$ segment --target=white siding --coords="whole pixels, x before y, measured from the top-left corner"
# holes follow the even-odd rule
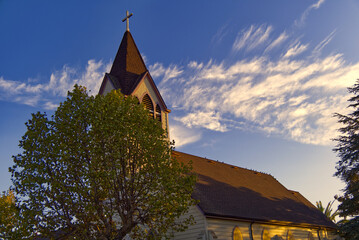
[[[174,239],[177,240],[195,240],[202,239],[201,236],[205,234],[206,226],[206,221],[205,217],[202,213],[197,206],[194,206],[189,209],[188,213],[183,216],[187,217],[191,215],[194,217],[195,223],[194,225],[189,226],[187,230],[184,232],[178,232],[174,234]]]
[[[218,240],[226,239],[227,240],[232,240],[232,233],[235,226],[238,226],[241,232],[243,239],[244,240],[250,240],[250,223],[237,221],[231,221],[227,220],[215,219],[207,218],[207,222],[208,230],[212,230],[216,235]]]
[[[310,232],[313,234],[314,239],[318,239],[318,233],[316,229],[285,226],[272,225],[266,224],[261,224],[255,223],[252,225],[253,233],[253,240],[262,240],[262,235],[264,228],[268,231],[270,238],[274,238],[276,236],[281,237],[286,240],[287,238],[288,231],[291,231],[293,235],[295,240],[307,240]],[[232,240],[232,233],[235,226],[238,226],[242,234],[244,240],[251,240],[250,231],[250,222],[246,222],[227,220],[217,219],[211,218],[207,218],[207,223],[208,231],[213,231],[217,237],[217,240]],[[322,240],[324,236],[328,236],[328,239],[335,239],[335,236],[332,234],[326,234],[325,230],[320,231]]]

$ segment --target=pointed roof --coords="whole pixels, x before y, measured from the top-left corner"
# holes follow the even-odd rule
[[[126,31],[123,37],[114,61],[110,72],[108,75],[116,87],[118,86],[121,90],[123,94],[127,95],[131,94],[131,90],[133,90],[143,76],[148,70],[135,43],[133,38],[130,32]]]
[[[143,79],[147,79],[152,87],[162,106],[164,111],[168,112],[172,111],[166,107],[166,105],[144,62],[131,34],[129,31],[126,31],[123,37],[111,69],[110,73],[106,73],[102,82],[99,92],[102,95],[108,80],[115,89],[120,89],[124,95],[131,95],[135,90]]]
[[[211,217],[252,221],[278,223],[290,223],[291,225],[336,228],[336,225],[332,222],[321,212],[298,192],[293,191],[286,188],[271,175],[219,162],[176,151],[171,152],[177,160],[185,164],[192,163],[192,171],[198,176],[193,195],[194,198],[200,201],[198,206],[207,217]]]

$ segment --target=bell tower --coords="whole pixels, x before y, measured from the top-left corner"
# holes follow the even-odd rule
[[[106,73],[103,79],[99,92],[99,94],[105,94],[114,89],[120,89],[124,95],[131,95],[137,97],[140,103],[144,104],[145,108],[149,110],[151,117],[161,122],[162,126],[166,131],[169,139],[168,113],[171,111],[167,107],[148,70],[139,51],[129,30],[129,19],[133,14],[127,11],[126,16],[122,21],[126,21],[126,29],[111,68],[110,73]]]

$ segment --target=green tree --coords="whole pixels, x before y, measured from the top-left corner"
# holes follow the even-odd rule
[[[344,115],[337,113],[334,115],[339,118],[339,123],[345,125],[339,129],[341,135],[334,140],[338,142],[336,146],[333,150],[339,155],[340,159],[337,163],[335,175],[342,179],[346,184],[343,196],[338,198],[340,204],[338,208],[339,210],[339,215],[349,220],[342,222],[339,226],[340,233],[347,239],[359,239],[359,94],[359,79],[354,86],[348,89],[348,92],[355,95],[348,100],[350,102],[349,107],[354,110],[348,115]]]
[[[3,192],[0,196],[0,239],[11,239],[18,225],[18,218],[19,220],[18,210],[15,205],[15,199],[14,195],[12,191],[7,191],[9,192]]]
[[[16,200],[13,191],[9,190],[0,194],[0,239],[7,239],[11,240],[24,239],[28,234],[26,226],[22,225],[22,222],[19,208],[16,205]]]
[[[147,110],[132,96],[124,96],[118,91],[114,91],[104,96],[100,95],[95,97],[89,96],[84,88],[75,86],[74,90],[68,93],[67,100],[60,104],[54,115],[49,119],[45,113],[37,113],[26,123],[27,131],[20,142],[23,152],[13,158],[15,164],[10,170],[13,182],[25,224],[43,236],[65,239],[122,239],[128,234],[135,238],[143,239],[160,238],[171,232],[170,230],[181,231],[191,222],[191,217],[179,222],[178,217],[184,214],[195,201],[191,199],[195,178],[190,172],[190,168],[171,158],[171,149],[165,133],[158,122],[150,118]]]
[[[339,215],[338,209],[333,212],[333,208],[332,207],[335,200],[331,201],[329,201],[329,202],[325,208],[323,206],[321,201],[317,201],[316,203],[316,207],[323,213],[332,221],[335,222],[335,217]]]

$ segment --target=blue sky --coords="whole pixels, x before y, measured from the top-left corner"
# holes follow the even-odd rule
[[[333,176],[337,159],[332,150],[334,143],[330,140],[338,134],[336,130],[339,126],[332,116],[334,112],[348,113],[346,88],[352,85],[359,76],[359,15],[359,3],[353,0],[337,1],[333,0],[223,1],[85,1],[52,1],[40,0],[28,1],[0,0],[0,108],[2,113],[0,119],[0,191],[5,190],[11,185],[10,174],[6,171],[12,164],[11,156],[19,152],[18,142],[26,130],[24,124],[35,111],[44,111],[51,114],[75,83],[87,86],[96,95],[105,72],[109,70],[125,30],[125,24],[121,22],[127,9],[134,14],[130,21],[130,30],[163,97],[171,111],[170,118],[171,137],[175,139],[177,150],[272,174],[289,189],[299,191],[311,201],[321,200],[325,203],[333,199],[334,194],[339,194],[343,184]]]

